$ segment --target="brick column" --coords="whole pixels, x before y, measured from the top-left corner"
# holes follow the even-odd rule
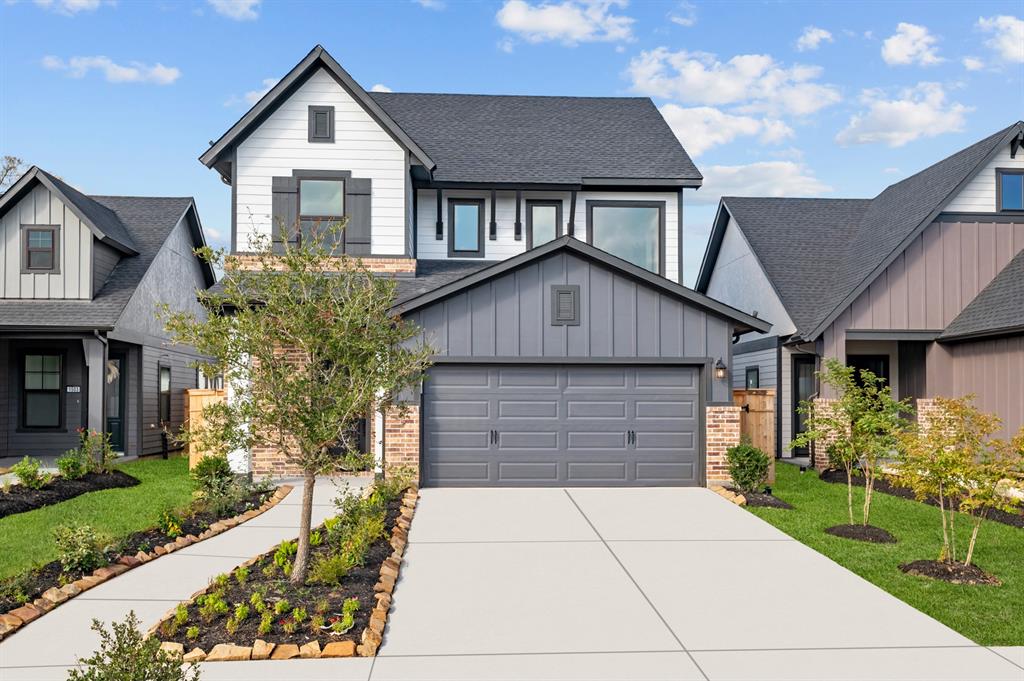
[[[420,448],[420,407],[416,405],[409,405],[402,408],[392,408],[387,411],[384,417],[384,461],[385,471],[391,468],[399,467],[411,469],[418,474],[419,470]]]
[[[933,424],[934,419],[941,415],[941,410],[935,399],[929,398],[918,398],[916,401],[916,415],[917,421],[922,431],[927,432]]]
[[[814,459],[814,467],[819,473],[829,468],[829,457],[827,451],[827,447],[836,438],[832,437],[826,437],[813,443]],[[818,397],[813,400],[814,410],[819,414],[830,414],[834,412],[835,406],[838,400]]]
[[[706,406],[705,433],[706,465],[705,465],[707,485],[731,483],[731,479],[726,462],[726,453],[729,448],[740,443],[741,430],[740,425],[740,406]]]

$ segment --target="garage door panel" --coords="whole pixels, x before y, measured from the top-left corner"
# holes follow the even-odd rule
[[[655,419],[694,418],[695,404],[692,400],[681,401],[675,400],[666,400],[660,401],[645,399],[635,401],[635,415],[637,419]]]
[[[591,390],[610,389],[624,389],[627,384],[627,370],[616,368],[612,369],[605,367],[574,367],[567,372],[566,386],[567,390],[586,388]]]
[[[448,418],[471,419],[490,419],[490,403],[486,400],[463,400],[438,397],[432,403],[430,418],[435,419]]]
[[[505,482],[557,482],[559,478],[558,464],[554,462],[500,462],[498,466],[498,479]]]
[[[489,431],[479,432],[464,432],[444,430],[428,430],[427,437],[430,449],[445,449],[454,450],[463,449],[484,450],[488,449],[490,436]]]
[[[444,372],[430,372],[427,384],[433,389],[448,387],[471,387],[484,388],[488,387],[489,372],[486,368],[476,367],[445,367]]]
[[[533,451],[537,449],[546,449],[557,450],[559,446],[559,432],[533,432],[499,431],[497,446],[499,450],[524,449]]]
[[[427,464],[426,478],[439,480],[483,483],[488,481],[488,464],[480,462],[469,463],[465,462],[458,462],[454,463],[431,463]]]
[[[662,482],[668,480],[679,480],[694,479],[696,475],[696,468],[693,463],[641,462],[637,462],[636,467],[636,481],[641,482]]]
[[[568,480],[573,481],[606,482],[627,480],[627,464],[620,462],[569,462],[567,466]]]
[[[697,371],[691,370],[682,372],[666,371],[664,367],[638,367],[635,371],[635,385],[638,390],[642,390],[650,388],[660,388],[674,390],[682,388],[689,388],[696,389]]]
[[[692,450],[694,445],[694,435],[693,431],[669,432],[645,432],[637,429],[635,437],[636,450],[653,450],[657,449],[672,450]]]
[[[498,400],[498,417],[504,419],[526,418],[553,419],[559,419],[559,402],[555,400],[522,401],[516,400]]]
[[[609,418],[622,419],[626,418],[627,407],[625,402],[619,401],[587,401],[571,399],[567,403],[567,416],[571,419],[580,419],[593,418],[602,419]]]
[[[497,387],[506,388],[558,388],[558,372],[551,371],[548,367],[539,366],[527,368],[521,367],[501,369],[497,369]]]
[[[627,438],[625,432],[569,431],[567,435],[567,447],[568,451],[580,450],[603,449],[625,450]]]

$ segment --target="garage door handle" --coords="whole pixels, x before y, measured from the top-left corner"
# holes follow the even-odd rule
[[[635,431],[629,429],[628,434],[628,444],[635,444]]]

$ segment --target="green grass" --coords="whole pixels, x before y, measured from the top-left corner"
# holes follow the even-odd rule
[[[189,478],[187,457],[177,457],[166,460],[156,459],[135,461],[116,467],[140,480],[141,484],[133,487],[98,491],[85,494],[61,503],[0,519],[0,580],[25,571],[35,565],[49,563],[57,558],[51,535],[52,528],[58,525],[73,522],[88,524],[107,537],[115,539],[155,526],[163,510],[185,507],[190,502],[193,487]]]
[[[848,522],[845,485],[821,482],[813,472],[801,474],[796,466],[778,465],[774,494],[795,506],[795,511],[753,507],[749,510],[786,533],[916,608],[982,645],[1021,646],[1024,642],[1024,529],[986,521],[981,528],[973,562],[1002,581],[1002,586],[975,586],[955,585],[903,573],[897,566],[918,559],[937,559],[941,546],[941,523],[938,508],[880,493],[874,494],[870,523],[890,531],[899,541],[894,545],[877,545],[839,538],[824,533],[824,528]],[[966,548],[969,531],[966,516],[957,520],[958,547]],[[863,501],[862,489],[854,488],[855,520],[859,522],[859,504]]]

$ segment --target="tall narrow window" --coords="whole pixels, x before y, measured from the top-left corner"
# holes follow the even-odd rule
[[[484,233],[483,229],[484,199],[449,199],[449,230],[448,251],[449,257],[484,257]]]
[[[746,367],[745,374],[746,389],[757,389],[760,387],[759,382],[759,367],[755,366]]]
[[[561,211],[562,205],[561,201],[532,201],[527,201],[527,248],[536,247],[562,236]]]
[[[23,268],[24,272],[39,272],[52,273],[59,270],[57,258],[57,228],[49,226],[33,226],[24,228],[24,245]]]
[[[161,424],[169,423],[171,419],[171,367],[161,365],[158,369],[159,375],[159,399],[158,403],[159,419]]]
[[[655,273],[662,274],[664,258],[662,237],[664,232],[664,202],[622,201],[587,201],[588,221],[588,239],[591,244],[609,253]]]
[[[998,204],[997,209],[1001,211],[1024,211],[1024,170],[997,169],[997,188]]]
[[[24,359],[23,392],[23,426],[27,428],[58,428],[61,424],[62,356],[58,354],[25,354]]]

